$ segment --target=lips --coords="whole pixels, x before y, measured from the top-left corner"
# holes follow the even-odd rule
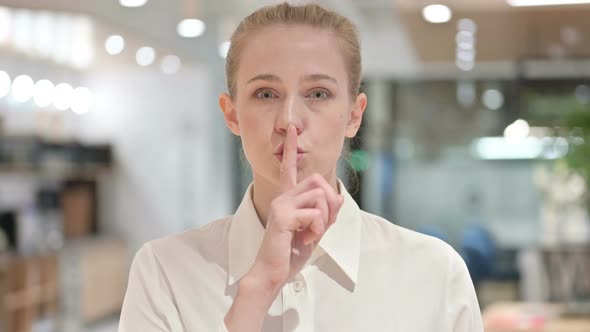
[[[275,150],[275,154],[279,154],[282,155],[283,153],[284,148],[284,144],[282,143],[278,145],[278,146]],[[297,149],[297,153],[304,153],[307,151],[305,151],[300,147],[298,145]]]
[[[284,146],[282,142],[275,150],[275,155],[279,161],[280,162],[282,162]],[[297,162],[299,163],[303,158],[306,153],[306,151],[300,147],[297,147]]]
[[[297,153],[297,157],[296,159],[297,163],[298,163],[302,161],[306,153]],[[283,154],[281,153],[277,153],[279,154],[275,154],[275,157],[279,160],[277,161],[282,162],[283,158]]]

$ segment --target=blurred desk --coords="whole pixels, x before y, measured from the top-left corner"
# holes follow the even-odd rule
[[[490,305],[483,313],[483,317],[485,332],[590,332],[590,316],[582,317],[566,317],[562,316],[566,306],[556,304],[507,302]]]
[[[550,296],[549,300],[561,302],[572,302],[581,299],[590,300],[590,244],[585,243],[583,244],[565,244],[550,246],[545,245],[541,249],[549,283]]]
[[[107,237],[103,238],[87,238],[69,241],[60,254],[61,264],[61,275],[63,294],[62,294],[65,318],[80,327],[81,331],[85,325],[93,323],[110,316],[118,314],[122,305],[126,287],[128,270],[128,261],[126,244],[121,240]]]

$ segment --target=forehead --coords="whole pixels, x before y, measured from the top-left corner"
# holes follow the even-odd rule
[[[331,30],[300,25],[273,25],[261,29],[250,35],[246,39],[240,56],[237,77],[238,82],[242,84],[252,77],[262,74],[273,74],[284,80],[297,79],[303,76],[313,74],[324,74],[334,77],[340,85],[345,86],[347,71],[346,63],[338,37]]]

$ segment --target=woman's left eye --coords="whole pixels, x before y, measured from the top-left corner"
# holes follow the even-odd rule
[[[318,90],[313,90],[308,96],[315,100],[322,100],[327,98],[331,95],[326,90],[320,89],[316,89]]]

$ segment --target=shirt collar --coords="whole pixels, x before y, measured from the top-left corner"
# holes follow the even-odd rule
[[[346,190],[342,182],[338,180],[341,195],[345,198],[337,217],[337,220],[324,235],[319,244],[320,248],[328,254],[353,283],[356,284],[358,277],[359,260],[360,256],[361,222],[360,209],[354,200]],[[254,207],[252,199],[252,190],[253,184],[250,184],[241,203],[232,219],[229,234],[229,268],[229,275],[228,284],[232,285],[244,276],[249,271],[255,260],[264,235],[264,230]]]

